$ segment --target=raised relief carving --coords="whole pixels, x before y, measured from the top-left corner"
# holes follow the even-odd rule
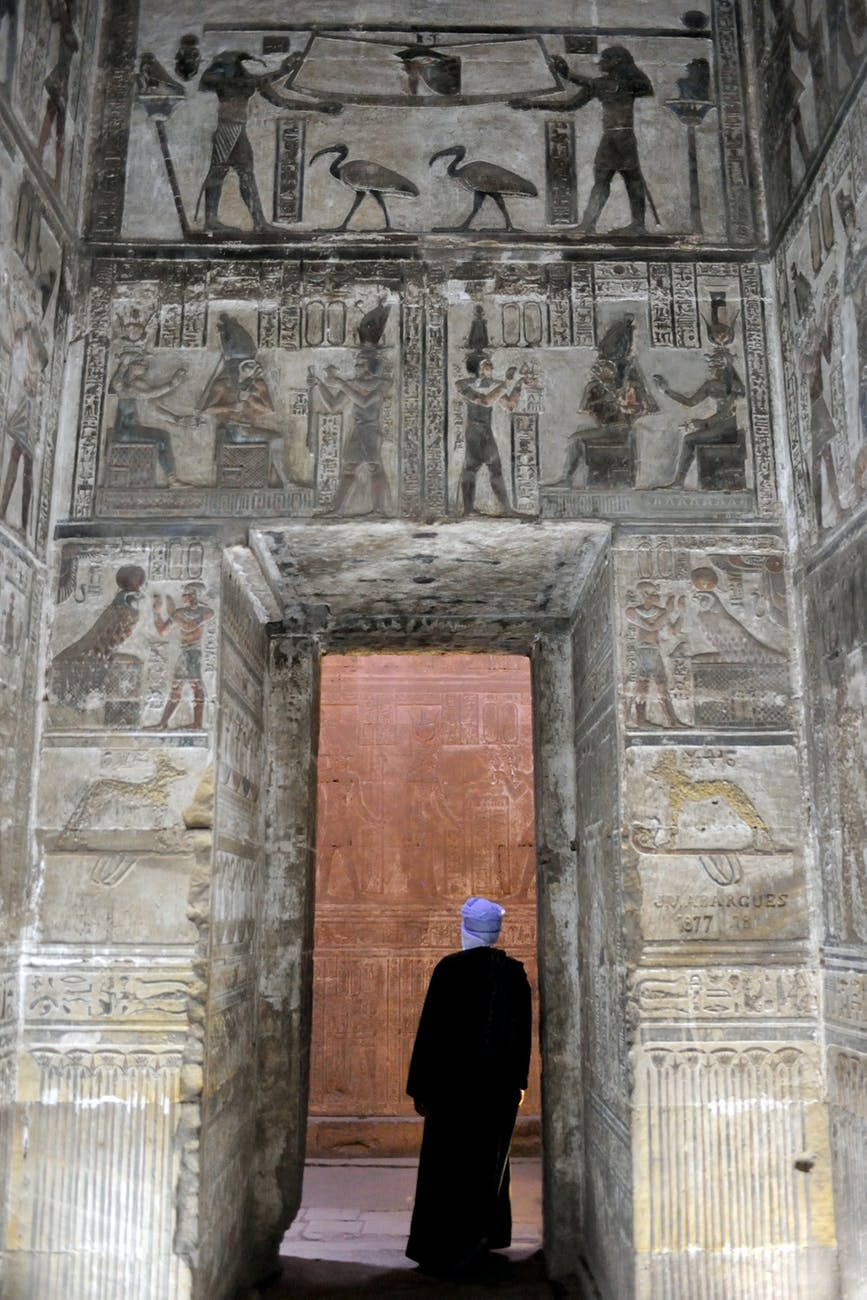
[[[140,657],[120,649],[134,630],[139,619],[140,592],[146,581],[146,572],[140,565],[125,564],[118,567],[115,573],[116,590],[112,599],[82,635],[56,653],[52,662],[52,697],[56,702],[58,720],[68,709],[74,716],[80,710],[91,708],[94,695],[103,695],[102,713],[105,724],[137,725],[142,691],[143,665]]]
[[[363,282],[335,265],[324,275],[313,269],[303,287],[292,277],[297,268],[269,264],[266,271],[252,267],[239,302],[235,279],[224,270],[212,269],[183,287],[163,278],[146,286],[144,304],[133,312],[127,284],[119,282],[113,303],[98,305],[114,339],[107,353],[92,358],[93,401],[86,396],[81,415],[76,508],[110,516],[158,513],[179,517],[234,514],[240,500],[253,516],[395,514],[400,500],[418,496],[423,369],[421,336],[414,351],[408,322],[421,323],[397,308],[394,291],[378,282]],[[81,468],[96,457],[99,462],[94,499],[84,486],[95,477]],[[391,267],[387,279],[400,281],[402,271]],[[406,416],[398,422],[398,399]]]
[[[58,847],[71,847],[80,835],[92,829],[121,827],[131,819],[138,829],[161,829],[175,824],[175,815],[169,797],[174,783],[188,776],[187,768],[179,764],[170,753],[153,751],[151,772],[139,778],[100,777],[86,786],[69,816],[58,841]]]
[[[73,507],[76,516],[233,515],[239,502],[256,517],[415,513],[426,506],[436,512],[556,517],[698,517],[716,509],[731,517],[775,501],[759,283],[724,266],[601,262],[590,268],[523,265],[480,266],[478,280],[451,280],[402,262],[385,267],[330,263],[321,266],[251,265],[234,277],[218,265],[168,281],[164,268],[151,267],[137,308],[118,267],[114,291],[93,297]],[[674,434],[672,413],[686,402],[699,413]],[[705,343],[711,348],[698,370],[694,351]]]
[[[816,1015],[818,1003],[818,983],[814,972],[786,969],[764,970],[728,970],[700,969],[671,971],[642,969],[633,979],[630,992],[642,1022],[677,1022],[682,1019],[701,1022],[778,1018],[809,1020]]]
[[[495,410],[494,431],[501,462],[511,462],[515,484],[526,463],[536,480],[527,501],[546,518],[632,515],[644,518],[694,516],[709,508],[740,513],[758,496],[763,510],[776,498],[770,455],[765,351],[761,321],[754,309],[759,286],[747,278],[741,285],[725,268],[707,264],[671,267],[639,262],[597,262],[593,267],[549,274],[535,265],[480,268],[478,279],[450,285],[451,374],[454,382],[448,462],[453,479],[462,454],[467,413],[460,395],[460,371],[482,354],[516,377],[524,369],[527,377],[510,422]],[[483,311],[486,343],[475,351],[468,344],[477,307]],[[695,406],[698,415],[674,431],[677,410]],[[557,311],[566,287],[571,287],[571,310]],[[697,369],[695,351],[704,344],[709,349]],[[526,428],[533,434],[522,443],[515,430]]]
[[[783,555],[765,550],[726,551],[694,548],[672,550],[669,543],[656,550],[648,542],[635,551],[621,551],[617,557],[618,588],[624,616],[623,709],[627,725],[645,729],[691,726],[731,729],[756,727],[786,729],[791,727],[788,600]]]
[[[503,240],[522,229],[538,236],[553,228],[564,238],[671,242],[681,235],[746,244],[754,234],[745,160],[745,127],[739,69],[731,47],[735,21],[726,1],[713,27],[703,13],[672,10],[663,36],[659,13],[623,30],[582,26],[570,31],[508,26],[472,33],[437,23],[424,33],[365,24],[359,30],[281,22],[278,33],[238,30],[235,49],[221,48],[226,35],[206,26],[185,33],[169,32],[135,54],[130,70],[138,92],[130,123],[130,152],[142,165],[130,170],[124,233],[160,240],[175,226],[188,241],[246,237],[267,243],[297,230],[342,236],[368,196],[379,206],[384,228],[392,229],[390,206],[395,203],[398,230],[456,232],[473,238],[473,219],[487,199],[500,210]],[[350,210],[336,227],[330,217],[336,180],[354,192]],[[457,186],[438,186],[425,161],[448,154]],[[155,195],[144,193],[137,174],[156,165],[165,176]],[[256,174],[273,176],[274,213],[266,214]],[[718,138],[723,154],[725,183],[714,185],[714,143]],[[474,196],[470,216],[461,213],[457,192],[463,184]],[[601,133],[583,129],[595,108],[602,112]],[[499,160],[496,150],[503,139],[511,141],[514,158]],[[328,170],[315,166],[323,153],[334,158]],[[237,193],[224,184],[230,171],[237,177]],[[339,139],[327,118],[340,113]],[[381,146],[370,158],[369,139]],[[420,155],[418,139],[432,142]]]
[[[119,968],[114,970],[31,973],[27,977],[24,996],[25,1016],[29,1024],[112,1022],[157,1022],[181,1026],[186,1016],[189,991],[187,981],[174,972],[146,972]]]
[[[800,526],[805,540],[815,543],[863,511],[867,487],[867,256],[863,231],[865,194],[861,177],[865,153],[862,135],[854,124],[851,131],[844,132],[825,158],[806,197],[803,217],[792,225],[776,257],[776,273],[780,291],[786,394]],[[851,113],[855,121],[864,110],[865,93],[863,89]]]
[[[635,853],[642,891],[641,914],[642,933],[646,941],[791,938],[802,935],[806,924],[800,825],[786,792],[796,787],[797,767],[793,749],[774,746],[763,749],[665,748],[630,748],[627,755],[627,802],[630,812],[629,842]]]
[[[860,68],[867,36],[867,13],[862,0],[845,3],[839,0],[824,6],[808,2],[801,8],[779,0],[752,0],[752,13],[758,49],[764,154],[771,219],[776,223],[783,217],[811,164],[827,138],[839,104]]]
[[[192,725],[195,730],[203,727],[205,689],[202,677],[202,643],[206,624],[214,617],[214,610],[199,600],[205,589],[205,582],[195,581],[186,584],[182,590],[182,604],[178,605],[170,594],[166,596],[164,613],[162,596],[157,594],[152,597],[152,611],[154,626],[159,636],[166,636],[175,626],[179,633],[179,648],[172,675],[169,696],[160,719],[156,729],[165,730],[182,699],[186,687],[191,693],[193,710]]]
[[[215,609],[202,598],[208,595],[204,547],[196,541],[157,542],[131,553],[118,548],[71,543],[63,550],[58,579],[58,616],[55,626],[55,642],[61,644],[51,663],[49,683],[49,714],[51,726],[59,730],[122,729],[200,729],[205,725],[204,706],[214,680],[216,661]]]
[[[819,1080],[819,1055],[812,1045],[798,1043],[775,1045],[737,1043],[714,1045],[653,1045],[636,1054],[636,1103],[640,1130],[638,1178],[647,1191],[647,1220],[641,1239],[652,1287],[677,1295],[696,1286],[714,1291],[729,1286],[729,1263],[714,1246],[721,1237],[740,1253],[739,1284],[746,1293],[762,1293],[771,1257],[784,1294],[800,1285],[796,1245],[806,1234],[828,1253],[833,1249],[833,1232],[827,1229],[825,1216],[830,1205],[830,1180],[825,1176],[807,1185],[798,1158],[827,1170],[828,1154],[823,1122],[813,1120]],[[749,1160],[753,1185],[780,1188],[781,1198],[748,1197],[745,1202],[740,1183],[729,1175],[733,1161]],[[734,1100],[757,1093],[764,1099],[761,1108]],[[791,1244],[784,1253],[768,1243]]]

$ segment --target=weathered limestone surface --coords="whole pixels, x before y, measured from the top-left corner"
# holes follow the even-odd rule
[[[616,662],[613,643],[615,619],[612,558],[610,550],[597,566],[580,606],[573,633],[574,725],[574,756],[578,803],[576,830],[579,987],[584,1094],[583,1228],[589,1265],[606,1294],[632,1296],[635,1287],[632,1245],[634,1229],[630,1147],[628,1038],[626,1014],[627,966],[618,819],[619,759],[616,720]]]
[[[550,1],[537,15],[508,0],[482,19],[454,0],[423,16],[405,1],[279,5],[274,1],[18,0],[0,14],[0,1157],[4,1279],[13,1295],[95,1300],[226,1300],[266,1270],[300,1199],[309,1066],[319,656],[328,650],[441,648],[527,654],[533,661],[546,1254],[554,1276],[593,1277],[604,1299],[862,1300],[866,1265],[867,1115],[864,659],[865,329],[864,4],[712,0],[702,12],[668,0]]]
[[[42,1],[6,7],[0,23],[0,355],[0,955],[0,1179],[7,1188],[15,1146],[14,1129],[22,1003],[18,993],[22,929],[34,916],[34,899],[41,886],[30,839],[39,680],[45,613],[52,485],[76,266],[77,210],[84,178],[84,151],[91,87],[83,73],[84,61],[95,59],[97,6],[89,3],[73,16]],[[0,1198],[0,1234],[13,1229],[8,1195]]]
[[[264,745],[264,689],[267,647],[259,612],[245,589],[244,577],[226,556],[222,578],[220,607],[219,714],[216,743],[213,853],[195,899],[195,920],[199,930],[198,952],[207,983],[202,1008],[203,1052],[187,1052],[186,1069],[188,1087],[180,1129],[185,1140],[176,1246],[196,1264],[195,1294],[205,1296],[227,1290],[248,1248],[251,1226],[250,1203],[256,1173],[251,1157],[260,1120],[256,1105],[257,1073],[256,997],[259,911],[262,905],[265,752]],[[201,1110],[196,1120],[195,1108],[201,1097]]]
[[[842,1295],[859,1297],[867,1274],[867,1239],[863,1217],[853,1207],[863,1201],[867,1187],[867,1044],[864,995],[867,966],[867,876],[864,847],[867,828],[867,736],[865,729],[867,606],[864,575],[867,478],[867,265],[863,229],[865,214],[865,92],[861,86],[797,210],[776,256],[776,274],[794,494],[793,524],[799,539],[798,578],[803,604],[812,834],[819,871],[827,1084]],[[846,24],[839,31],[838,74],[844,83],[851,74]]]

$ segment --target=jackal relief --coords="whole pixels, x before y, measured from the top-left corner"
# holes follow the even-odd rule
[[[663,752],[649,771],[649,775],[658,779],[668,786],[671,816],[670,835],[666,845],[656,847],[673,847],[678,834],[680,813],[685,805],[706,801],[725,804],[750,829],[754,851],[767,852],[774,850],[770,829],[747,793],[736,783],[726,778],[693,779],[679,767],[676,754],[671,750]]]
[[[110,829],[128,824],[131,815],[145,815],[137,829],[164,829],[172,824],[169,794],[171,785],[189,774],[185,768],[175,763],[169,755],[158,753],[154,755],[152,774],[143,780],[129,780],[111,777],[97,779],[87,786],[79,798],[61,833],[58,847],[63,847],[65,842],[74,841],[79,833],[87,829],[99,829],[93,823],[101,823],[104,828]]]

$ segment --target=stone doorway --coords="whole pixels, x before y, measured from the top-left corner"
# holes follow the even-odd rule
[[[533,990],[537,991],[532,709],[529,660],[526,656],[430,652],[423,654],[325,655],[321,667],[311,1080],[307,1132],[307,1158],[366,1158],[416,1156],[422,1127],[403,1089],[415,1026],[431,970],[439,958],[458,947],[458,908],[470,893],[494,897],[506,907],[502,946],[525,963]],[[515,1155],[539,1153],[540,1087],[538,1049],[513,1145]]]
[[[283,616],[279,627],[272,625],[267,693],[268,743],[271,754],[266,813],[266,873],[260,967],[260,1024],[258,1232],[263,1245],[286,1227],[300,1204],[310,1079],[315,897],[316,781],[321,662],[329,653],[440,650],[528,656],[532,681],[539,972],[543,1196],[546,1260],[552,1277],[580,1272],[583,1186],[585,1180],[579,961],[575,906],[577,896],[575,678],[578,611],[588,588],[607,582],[607,528],[555,523],[531,527],[490,521],[421,528],[402,524],[275,528],[251,533],[251,545]],[[274,1190],[283,1206],[278,1226]]]

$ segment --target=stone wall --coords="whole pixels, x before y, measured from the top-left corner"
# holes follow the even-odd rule
[[[257,932],[262,901],[264,810],[264,688],[267,652],[263,626],[246,590],[243,575],[227,560],[223,574],[220,608],[221,614],[213,858],[194,885],[201,971],[205,972],[206,990],[202,1011],[203,1061],[197,1051],[188,1053],[188,1092],[181,1129],[185,1140],[178,1233],[174,1244],[198,1264],[195,1294],[204,1297],[228,1290],[230,1279],[237,1277],[251,1230],[257,1114],[256,1029]],[[196,1121],[201,1132],[198,1152],[193,1145]],[[198,1206],[198,1237],[192,1238]]]
[[[95,56],[99,4],[49,6],[46,0],[7,5],[0,21],[0,150],[3,160],[0,193],[0,900],[0,969],[3,973],[0,1018],[0,1177],[7,1184],[12,1153],[17,1050],[21,1010],[17,974],[22,928],[33,919],[33,896],[39,885],[34,865],[31,816],[40,659],[43,645],[52,490],[76,262],[77,211],[84,174],[84,146],[90,86],[83,69]],[[9,1202],[3,1197],[0,1230],[5,1236]]]
[[[623,908],[626,920],[636,1216],[637,1295],[690,1294],[704,1289],[794,1295],[806,1275],[817,1295],[836,1295],[828,1141],[816,1028],[818,977],[804,822],[798,801],[801,728],[791,643],[792,603],[786,555],[774,535],[685,533],[621,536],[615,553],[622,761]],[[762,1098],[761,1107],[740,1104],[746,1094]]]
[[[864,1035],[863,993],[867,960],[867,879],[864,862],[867,773],[867,736],[864,729],[865,655],[864,527],[867,516],[867,258],[863,232],[867,203],[864,118],[867,102],[863,88],[855,97],[777,253],[776,264],[788,434],[793,468],[792,526],[798,536],[798,579],[803,601],[811,782],[811,828],[821,874],[826,1059],[843,1295],[858,1297],[867,1265],[867,1243],[862,1217],[850,1209],[863,1198],[867,1171],[867,1040]]]
[[[862,2],[793,5],[789,6],[769,0],[749,0],[750,22],[748,34],[757,71],[756,86],[763,167],[762,178],[767,200],[769,226],[772,234],[791,220],[841,118],[847,115],[853,92],[862,78],[864,55],[867,48],[867,12]]]
[[[634,1231],[630,1125],[630,1090],[627,1029],[625,1013],[627,980],[626,927],[618,821],[620,780],[616,708],[616,661],[614,646],[613,572],[610,551],[596,569],[581,606],[573,637],[578,880],[577,897],[584,1102],[584,1194],[583,1233],[588,1262],[605,1295],[629,1297],[636,1293],[631,1244]]]
[[[3,953],[0,969],[0,1085],[18,1099],[0,1139],[12,1171],[4,1262],[21,1294],[215,1300],[265,1270],[300,1199],[310,1044],[318,658],[323,649],[440,646],[533,655],[547,1259],[558,1277],[591,1269],[606,1300],[712,1294],[856,1300],[865,1265],[864,979],[863,495],[863,107],[856,68],[867,33],[861,2],[825,6],[611,1],[601,28],[594,6],[554,0],[537,19],[510,0],[469,30],[465,4],[446,0],[423,32],[411,4],[282,5],[108,0],[96,65],[97,6],[28,0],[0,17],[0,137],[10,160],[0,188],[4,314],[0,314],[0,702]],[[831,1181],[836,1195],[842,1282],[836,1273]],[[82,69],[98,67],[95,108]]]

